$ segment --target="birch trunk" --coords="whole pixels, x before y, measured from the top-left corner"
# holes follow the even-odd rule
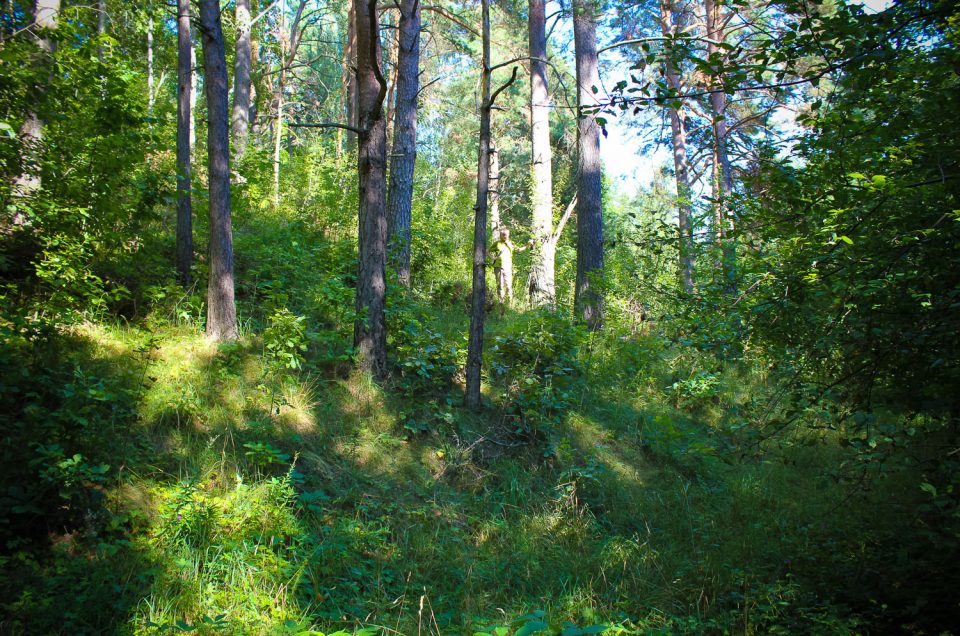
[[[154,94],[155,90],[154,85],[154,57],[153,34],[154,24],[152,3],[148,9],[147,43],[146,60],[147,66],[148,96],[148,116],[152,117],[154,108]]]
[[[731,217],[729,203],[733,188],[732,174],[727,143],[728,128],[726,120],[727,97],[722,88],[723,82],[720,76],[716,75],[711,78],[710,108],[713,122],[714,152],[714,168],[713,191],[716,225],[716,236],[722,252],[721,263],[726,289],[731,294],[736,293],[736,247],[729,235]],[[722,59],[723,52],[715,42],[723,42],[727,36],[721,22],[718,0],[704,0],[705,22],[709,41],[707,47],[708,59],[718,56]]]
[[[106,0],[97,0],[97,34],[101,39],[106,33],[106,27],[107,11]],[[105,52],[102,42],[98,43],[97,50],[98,61],[103,64]]]
[[[692,196],[686,145],[686,138],[684,126],[684,112],[682,104],[680,108],[670,107],[669,111],[677,196],[680,283],[685,292],[692,293],[694,289],[693,282],[693,265],[691,220],[692,216]],[[673,18],[674,7],[671,0],[660,0],[660,19],[662,34],[666,37],[674,36],[676,29]],[[678,69],[668,50],[664,71],[668,86],[679,94],[683,92]]]
[[[224,41],[221,24],[219,0],[200,0],[200,30],[203,43],[204,81],[208,110],[208,130],[207,135],[210,229],[209,256],[209,274],[207,300],[208,311],[206,330],[207,336],[214,340],[232,340],[238,337],[235,305],[230,190],[229,103]]]
[[[357,35],[355,2],[352,1],[348,9],[348,17],[347,32],[344,50],[344,64],[342,94],[344,98],[344,113],[347,124],[353,127],[357,127],[357,83],[356,76],[357,54]],[[356,133],[347,130],[346,137],[346,147],[348,151],[355,150],[357,141]]]
[[[577,226],[578,230],[577,251],[577,269],[574,306],[577,312],[592,330],[601,328],[603,316],[602,293],[596,286],[604,270],[603,238],[602,175],[599,146],[600,132],[595,113],[583,110],[597,104],[594,91],[600,89],[596,32],[599,9],[595,0],[573,0],[578,112],[578,139],[579,171],[577,181]]]
[[[195,156],[197,146],[196,141],[196,122],[195,117],[198,95],[198,69],[196,47],[194,42],[191,38],[190,51],[190,65],[191,69],[190,80],[191,85],[190,98],[189,133],[191,153]]]
[[[489,201],[491,230],[497,253],[495,257],[495,276],[497,283],[497,297],[502,306],[511,304],[513,296],[513,246],[509,239],[509,232],[505,233],[506,228],[502,223],[500,212],[500,198],[501,178],[499,153],[494,143],[491,139],[490,148]]]
[[[20,154],[20,174],[14,179],[12,191],[15,197],[30,197],[42,187],[41,167],[43,151],[43,131],[45,123],[39,112],[38,104],[34,103],[28,107],[18,135],[21,149]],[[43,70],[55,51],[55,42],[47,36],[47,32],[57,28],[60,9],[60,0],[34,0],[32,15],[38,29],[35,41],[38,51],[37,63],[39,80],[35,93],[41,100],[46,90],[46,74]],[[14,216],[14,225],[24,224],[24,216],[18,211]]]
[[[286,12],[286,0],[281,0],[279,7],[280,17],[279,29],[280,35],[279,70],[275,97],[276,111],[274,130],[273,175],[273,189],[274,207],[279,207],[280,199],[280,162],[283,127],[284,92],[286,87],[287,49],[286,26],[285,22]]]

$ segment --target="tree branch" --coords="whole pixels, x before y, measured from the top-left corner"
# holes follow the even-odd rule
[[[558,242],[562,234],[564,228],[576,207],[578,202],[578,193],[575,193],[568,205],[563,215],[560,220],[556,230],[551,239],[554,244]]]
[[[330,122],[306,123],[295,123],[291,122],[286,125],[291,128],[318,128],[322,129],[333,128],[341,129],[350,131],[360,135],[364,134],[364,131],[356,127],[350,125]]]
[[[492,94],[486,106],[488,109],[492,109],[497,96],[514,83],[517,78],[518,71],[518,67],[515,66],[510,79]],[[492,72],[492,67],[488,72]]]

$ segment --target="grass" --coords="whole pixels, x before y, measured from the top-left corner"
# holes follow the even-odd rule
[[[743,459],[732,451],[731,426],[750,406],[751,398],[769,389],[763,376],[739,367],[721,373],[708,395],[677,393],[674,370],[663,362],[656,338],[624,344],[613,337],[582,353],[585,371],[598,379],[577,384],[573,402],[540,442],[528,443],[512,435],[493,391],[491,408],[478,416],[447,404],[448,394],[435,394],[429,429],[413,433],[403,422],[424,401],[381,389],[363,377],[309,368],[299,372],[276,368],[254,336],[217,348],[190,326],[136,327],[88,323],[70,335],[82,343],[76,362],[130,391],[132,410],[115,434],[124,442],[110,452],[114,478],[105,486],[104,517],[85,528],[51,530],[51,555],[6,606],[12,631],[155,633],[192,630],[202,633],[271,634],[374,627],[385,633],[469,633],[540,611],[548,624],[603,625],[668,632],[709,631],[765,632],[822,619],[832,633],[852,629],[856,621],[801,581],[805,572],[820,572],[834,557],[821,553],[827,545],[842,547],[867,524],[866,507],[824,476],[845,451],[834,444],[762,450]],[[89,595],[70,596],[63,588],[69,575],[90,588]],[[73,601],[105,603],[111,597],[117,602],[94,611]],[[492,326],[493,331],[509,328],[509,318]]]

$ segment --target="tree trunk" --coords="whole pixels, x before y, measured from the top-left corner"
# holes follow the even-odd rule
[[[389,160],[391,152],[391,145],[394,135],[395,95],[398,78],[398,68],[397,49],[399,45],[399,25],[393,25],[392,12],[386,11],[387,21],[382,27],[384,40],[382,68],[390,70],[387,77],[388,87],[385,104],[386,114],[386,127],[387,143],[386,152]],[[388,225],[391,220],[388,215]],[[397,7],[399,12],[399,3]]]
[[[274,100],[276,109],[274,132],[273,171],[273,191],[274,207],[279,207],[280,199],[280,163],[283,126],[284,93],[286,84],[287,52],[286,25],[285,21],[286,13],[286,0],[281,0],[279,7],[279,27],[280,37],[279,64],[277,86]]]
[[[680,282],[685,292],[692,293],[694,289],[693,282],[693,249],[691,222],[692,216],[692,195],[691,191],[684,124],[684,113],[682,105],[679,109],[672,106],[669,110],[677,194],[679,248]],[[661,12],[660,19],[662,32],[665,37],[674,37],[673,4],[668,0],[662,0],[660,6]],[[671,59],[672,51],[668,50],[665,62],[665,76],[669,87],[680,94],[682,90],[677,64]]]
[[[727,102],[726,94],[722,89],[722,83],[720,76],[712,76],[710,85],[711,89],[710,101],[714,138],[714,166],[713,193],[715,212],[717,240],[720,245],[723,276],[727,293],[736,294],[736,255],[735,246],[728,234],[730,219],[729,201],[733,190],[732,174],[727,145],[728,126],[725,117]],[[704,0],[705,18],[708,39],[707,50],[709,60],[724,54],[715,42],[723,42],[726,37],[720,17],[718,0]]]
[[[502,223],[500,212],[501,178],[499,153],[494,143],[491,139],[490,148],[489,203],[491,232],[495,242],[496,252],[494,267],[497,286],[497,297],[502,306],[508,305],[512,302],[513,294],[513,246],[509,239],[509,233],[505,234],[506,227]]]
[[[532,187],[532,228],[533,240],[531,269],[529,279],[529,298],[532,306],[554,305],[555,300],[555,245],[552,240],[553,229],[552,178],[552,164],[549,121],[549,99],[546,56],[547,52],[545,25],[545,0],[529,0],[529,47],[531,78],[530,107],[531,115]]]
[[[190,62],[191,70],[190,81],[191,85],[190,98],[190,129],[189,131],[190,145],[192,156],[196,153],[197,144],[196,143],[196,122],[195,117],[198,95],[198,90],[197,86],[199,73],[198,72],[197,56],[195,44],[191,38],[190,53]]]
[[[273,163],[274,173],[274,205],[279,207],[280,199],[280,160],[283,135],[284,111],[285,104],[284,100],[288,71],[296,57],[299,44],[299,24],[308,0],[301,0],[298,6],[290,27],[289,37],[286,30],[286,0],[280,0],[280,48],[278,81],[275,98],[276,106],[275,139]]]
[[[154,57],[153,36],[154,24],[152,2],[148,8],[147,43],[146,60],[147,66],[148,96],[148,116],[153,116],[154,102]]]
[[[190,284],[193,255],[192,222],[191,174],[192,148],[191,144],[192,102],[192,49],[190,15],[190,0],[178,0],[177,26],[178,30],[178,98],[176,151],[177,167],[177,215],[176,238],[176,267],[180,283],[185,286]]]
[[[232,114],[231,120],[233,136],[234,160],[237,161],[243,157],[248,142],[251,95],[251,27],[250,0],[236,0],[236,6],[235,10],[237,34],[236,44]]]
[[[38,112],[37,103],[28,107],[18,135],[21,149],[20,158],[20,174],[14,179],[12,191],[15,197],[29,197],[36,193],[42,186],[41,170],[44,120]],[[57,28],[60,9],[60,0],[35,0],[33,7],[33,17],[38,29],[35,42],[39,51],[37,62],[37,75],[40,79],[35,89],[36,101],[40,101],[46,91],[47,75],[44,69],[55,50],[55,42],[47,37],[45,31]],[[22,224],[25,217],[18,211],[14,216],[14,224]]]
[[[465,407],[477,410],[481,404],[482,354],[486,304],[486,262],[487,240],[486,231],[489,182],[491,139],[491,110],[490,29],[489,0],[482,0],[482,69],[477,188],[476,192],[473,258],[471,315],[466,372]]]
[[[578,112],[579,170],[577,182],[577,225],[578,231],[575,306],[577,312],[591,329],[598,329],[602,326],[603,310],[602,293],[596,286],[603,272],[604,259],[603,242],[602,178],[599,145],[600,133],[595,111],[585,113],[584,109],[597,105],[594,91],[600,88],[596,31],[599,9],[596,0],[573,0]]]
[[[390,240],[392,261],[400,282],[405,286],[410,287],[411,227],[413,184],[416,159],[416,137],[419,82],[419,44],[421,26],[420,9],[420,0],[401,0],[396,85],[396,102],[393,147],[390,159],[390,178],[387,215],[390,222]]]
[[[100,39],[106,34],[107,9],[106,0],[97,0],[97,34]],[[98,62],[103,63],[105,53],[102,41],[101,41],[97,47]]]
[[[231,217],[230,180],[229,116],[228,87],[224,42],[221,24],[219,0],[200,0],[200,30],[203,43],[204,81],[208,110],[208,133],[207,137],[209,194],[209,275],[207,301],[208,309],[206,335],[215,340],[230,340],[238,338],[234,292],[233,255]]]
[[[342,95],[344,96],[344,113],[347,124],[353,127],[357,127],[357,82],[356,77],[357,55],[357,32],[355,0],[349,3],[347,33],[344,49],[344,63]],[[348,131],[346,135],[346,147],[349,152],[355,149],[357,140],[354,131]]]
[[[387,86],[381,70],[381,51],[376,0],[355,0],[357,56],[358,127],[362,132],[358,137],[359,217],[359,268],[356,295],[356,306],[359,317],[354,326],[354,343],[361,369],[370,372],[376,379],[386,376],[386,332],[385,313],[387,224],[386,205],[386,124],[383,108]]]

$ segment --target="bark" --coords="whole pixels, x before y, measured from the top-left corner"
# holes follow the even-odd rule
[[[154,57],[153,36],[154,24],[152,3],[148,10],[147,43],[146,61],[147,65],[148,96],[148,115],[152,117],[154,105]]]
[[[287,51],[286,26],[285,22],[286,12],[286,0],[281,0],[279,8],[280,18],[279,30],[280,34],[279,69],[277,84],[274,100],[276,111],[274,130],[273,170],[273,190],[274,206],[279,208],[280,198],[280,163],[283,128],[284,93],[286,87]]]
[[[208,133],[207,138],[209,194],[209,273],[207,303],[208,309],[206,335],[215,340],[230,340],[238,338],[234,292],[233,255],[231,217],[230,183],[229,112],[228,87],[224,41],[220,17],[219,0],[200,0],[200,30],[203,43],[204,81],[208,110]]]
[[[491,107],[490,30],[489,0],[482,0],[482,69],[477,188],[476,192],[472,284],[471,314],[466,370],[465,407],[477,410],[481,404],[482,352],[486,305],[486,260],[487,242],[486,231],[489,182],[491,135]]]
[[[233,101],[231,122],[232,126],[234,154],[234,160],[238,161],[244,155],[249,135],[249,126],[251,95],[251,68],[252,64],[251,47],[251,27],[250,0],[236,0],[235,14],[238,32],[236,42]]]
[[[354,326],[354,345],[361,369],[370,372],[376,379],[386,376],[386,331],[385,314],[387,225],[386,202],[386,124],[383,108],[387,86],[381,70],[381,51],[376,0],[353,0],[356,22],[357,62],[356,81],[358,97],[358,127],[362,132],[358,137],[359,219],[359,266],[356,296],[356,306],[359,317]]]
[[[529,298],[532,306],[552,306],[555,301],[555,245],[551,240],[553,232],[552,167],[549,121],[549,98],[546,61],[545,0],[529,0],[529,47],[531,78],[530,107],[531,115],[532,187],[532,233],[534,238],[529,285]]]
[[[390,222],[390,238],[392,262],[401,284],[410,287],[411,233],[413,186],[416,158],[416,143],[418,106],[420,38],[421,23],[420,0],[401,0],[397,64],[395,117],[393,147],[390,157],[390,178],[387,215]]]
[[[191,38],[190,55],[190,62],[191,70],[190,81],[191,85],[190,100],[190,128],[189,133],[191,153],[195,153],[197,148],[196,139],[196,122],[194,116],[196,112],[196,108],[198,96],[198,70],[196,48]]]
[[[713,121],[714,159],[713,197],[714,201],[717,238],[722,252],[721,263],[727,293],[736,294],[736,249],[732,239],[728,234],[731,218],[729,203],[733,188],[732,174],[727,142],[728,128],[725,116],[727,105],[727,94],[721,90],[723,82],[720,76],[712,76],[711,81],[710,107]],[[722,42],[726,37],[717,0],[704,0],[705,19],[709,41],[707,47],[708,59],[724,54],[715,42]]]
[[[299,44],[299,24],[308,0],[300,0],[298,7],[291,24],[288,38],[285,21],[286,11],[286,1],[280,1],[280,29],[281,37],[278,81],[275,97],[276,107],[275,139],[273,163],[274,173],[274,205],[279,207],[280,197],[280,158],[283,135],[284,111],[285,104],[284,99],[288,71],[296,56]]]
[[[106,27],[107,13],[106,0],[97,0],[97,34],[101,39],[106,33]],[[102,42],[98,44],[97,51],[98,61],[102,63],[104,60],[105,51]]]
[[[591,329],[600,329],[603,317],[602,291],[596,288],[603,271],[604,260],[603,247],[603,219],[601,162],[599,149],[600,131],[596,119],[596,112],[584,112],[584,108],[597,105],[594,89],[600,87],[596,33],[598,12],[596,0],[573,0],[578,113],[579,168],[577,182],[578,203],[577,208],[577,269],[575,293],[575,310]]]
[[[391,151],[391,143],[394,136],[395,95],[398,78],[397,49],[399,45],[399,25],[393,25],[392,12],[387,11],[387,23],[382,27],[384,38],[384,47],[382,68],[389,68],[388,87],[385,104],[386,114],[387,156],[390,157]],[[397,7],[399,12],[399,3]]]
[[[502,226],[500,211],[500,191],[501,179],[499,153],[491,134],[491,138],[489,150],[490,161],[489,176],[489,196],[490,224],[492,233],[494,237],[498,237]]]
[[[690,182],[689,167],[686,149],[686,136],[684,126],[684,112],[682,104],[680,108],[671,107],[669,110],[677,194],[680,280],[683,289],[688,293],[693,293],[693,247],[691,223],[692,215],[692,195]],[[660,9],[660,20],[662,33],[666,37],[672,36],[675,31],[673,16],[674,7],[670,0],[661,0]],[[664,72],[669,88],[681,94],[681,84],[678,70],[668,51]]]
[[[185,286],[190,284],[193,255],[191,182],[192,139],[192,50],[190,15],[190,0],[178,0],[177,26],[178,30],[178,96],[176,152],[177,166],[177,215],[176,238],[176,267],[180,283]]]
[[[357,83],[356,76],[357,54],[357,36],[355,2],[351,1],[348,11],[347,35],[344,47],[344,68],[342,94],[344,98],[344,113],[347,124],[356,128],[358,124],[357,115]],[[346,134],[346,147],[348,151],[355,150],[357,141],[356,134],[349,130]]]
[[[34,88],[32,103],[27,110],[18,135],[21,149],[20,160],[20,174],[14,179],[12,191],[15,197],[30,197],[42,187],[41,167],[43,150],[43,131],[45,123],[37,107],[46,92],[48,76],[45,67],[55,51],[55,43],[46,32],[57,28],[60,9],[60,0],[35,0],[32,9],[32,16],[38,28],[37,34],[34,41],[38,49],[37,66],[38,83]],[[14,224],[19,225],[25,221],[21,213],[17,212],[14,216]]]
[[[494,143],[491,139],[490,148],[489,196],[490,222],[491,230],[497,252],[495,263],[495,270],[497,285],[497,297],[502,306],[511,303],[513,295],[513,261],[512,257],[513,245],[509,239],[509,234],[504,234],[505,228],[502,223],[500,213],[500,196],[501,178],[499,153]]]

